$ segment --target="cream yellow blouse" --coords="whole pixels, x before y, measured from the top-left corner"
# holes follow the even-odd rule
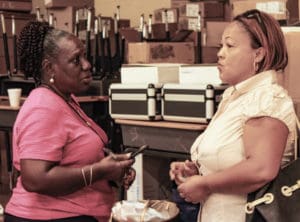
[[[277,84],[277,72],[270,70],[258,74],[234,86],[227,88],[223,94],[223,98],[214,117],[205,131],[196,140],[191,148],[191,157],[194,162],[198,162],[201,166],[199,170],[201,174],[206,175],[225,169],[241,161],[245,158],[244,149],[242,140],[243,130],[243,126],[248,119],[263,116],[269,116],[280,120],[285,123],[289,130],[289,134],[283,159],[282,164],[289,162],[293,157],[294,150],[293,145],[296,129],[296,122],[294,109],[292,100],[287,94],[286,90]],[[245,217],[244,206],[246,202],[246,195],[212,194],[202,206],[201,213],[199,217],[199,221],[204,222],[245,222]]]

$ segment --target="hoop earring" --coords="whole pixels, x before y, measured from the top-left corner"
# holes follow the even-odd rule
[[[259,68],[258,65],[259,64],[254,61],[253,67],[254,69],[254,73],[256,74]]]
[[[51,84],[54,84],[55,80],[54,81],[54,76],[53,74],[49,81]]]

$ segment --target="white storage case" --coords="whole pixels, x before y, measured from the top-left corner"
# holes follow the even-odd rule
[[[109,112],[112,118],[117,119],[117,118],[122,119],[150,120],[157,120],[162,119],[161,114],[161,92],[162,84],[143,83],[145,84],[128,84],[116,83],[110,85],[109,92]]]
[[[224,91],[229,85],[195,84],[165,84],[162,89],[162,113],[163,119],[171,121],[193,122],[200,123],[208,123],[212,118],[215,113]]]

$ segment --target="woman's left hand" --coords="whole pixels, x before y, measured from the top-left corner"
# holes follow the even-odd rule
[[[122,183],[126,191],[127,190],[128,190],[130,186],[131,186],[134,181],[136,176],[136,172],[134,168],[130,167],[127,170],[126,168],[125,174],[123,178],[123,183]]]
[[[196,203],[203,202],[206,200],[211,193],[209,187],[205,181],[205,177],[199,175],[196,175],[189,177],[182,183],[177,187],[180,196],[188,202]]]

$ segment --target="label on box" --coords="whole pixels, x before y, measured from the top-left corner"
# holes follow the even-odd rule
[[[78,19],[81,20],[87,20],[88,14],[88,10],[87,12],[86,8],[81,8],[79,9],[78,10]]]
[[[191,30],[197,30],[198,26],[198,19],[196,18],[188,18],[187,22],[188,20],[188,29]]]
[[[174,13],[175,15],[174,11],[170,10],[168,10],[167,13],[167,22],[170,23],[175,23],[176,21],[175,17]],[[163,10],[161,13],[162,19],[162,23],[165,23],[165,13]]]
[[[200,8],[199,4],[186,4],[186,16],[188,16],[197,17],[199,13],[200,9]]]
[[[286,14],[286,6],[284,2],[275,1],[271,1],[269,2],[264,2],[256,3],[256,9],[258,9],[267,13],[274,14]]]

